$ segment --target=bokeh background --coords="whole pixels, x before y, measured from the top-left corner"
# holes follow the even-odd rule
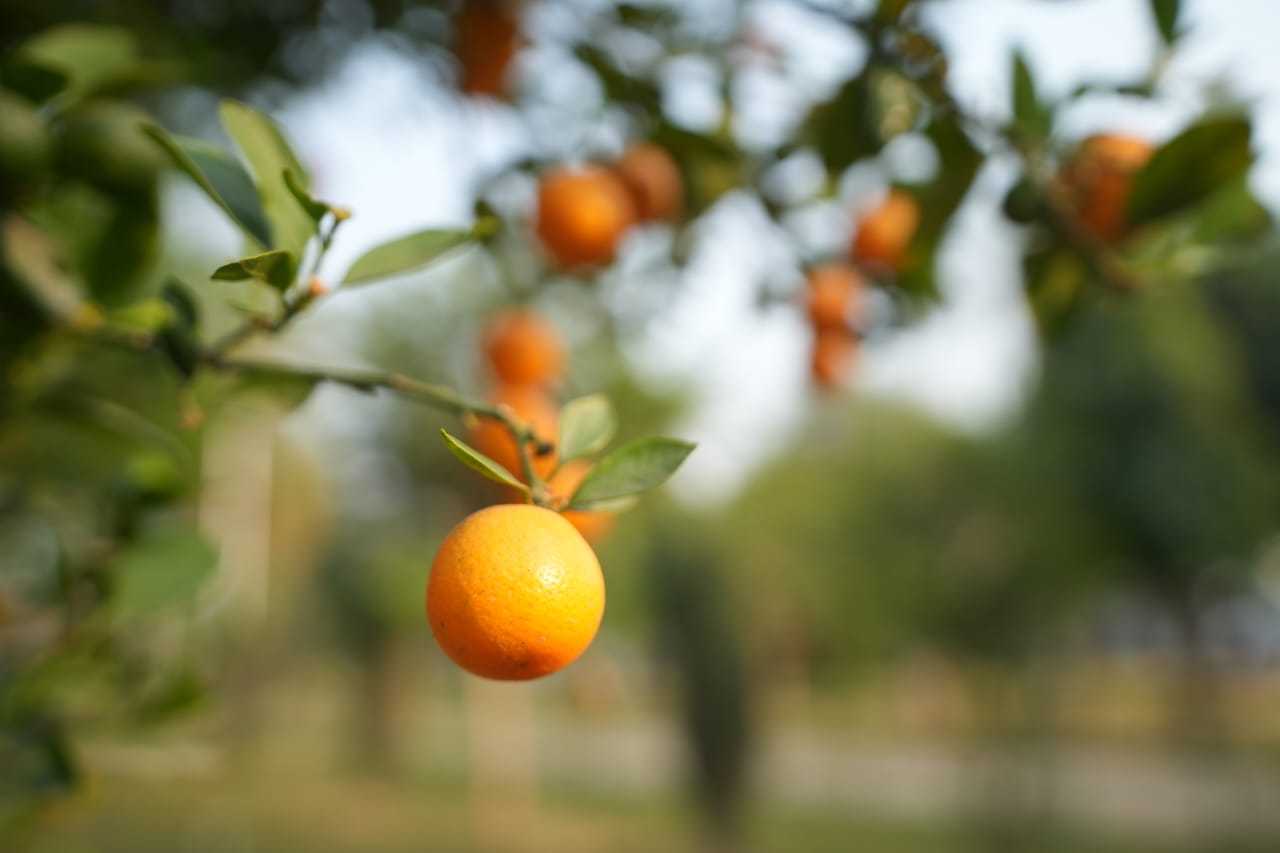
[[[459,93],[453,6],[407,0],[5,1],[0,7],[1,82],[24,81],[13,58],[30,36],[65,23],[111,24],[133,34],[145,63],[63,133],[62,173],[89,186],[58,191],[33,216],[84,258],[98,302],[120,311],[173,275],[192,283],[243,251],[243,238],[190,182],[151,163],[154,147],[121,128],[149,114],[173,130],[222,143],[217,99],[235,95],[277,118],[313,175],[313,193],[354,211],[319,274],[332,283],[368,247],[416,228],[468,224],[480,199],[509,223],[500,239],[373,288],[331,294],[279,336],[246,345],[248,354],[300,363],[388,368],[482,394],[488,382],[478,343],[486,316],[513,301],[530,301],[558,324],[573,352],[565,397],[604,390],[619,408],[624,438],[660,432],[700,442],[672,483],[621,517],[599,549],[610,600],[596,644],[570,670],[533,684],[492,684],[461,673],[434,646],[422,610],[427,568],[444,533],[495,493],[451,458],[436,435],[451,418],[394,398],[327,386],[294,396],[243,389],[197,405],[149,362],[68,342],[6,297],[0,305],[0,498],[0,806],[8,845],[41,851],[863,850],[1265,851],[1280,843],[1280,363],[1280,291],[1269,214],[1280,202],[1280,6],[1266,0],[936,0],[906,4],[780,0],[619,5],[587,0],[519,4],[523,45],[503,99]],[[858,217],[893,183],[939,183],[952,155],[921,132],[886,133],[834,155],[799,130],[880,60],[868,33],[848,24],[900,5],[946,55],[945,89],[965,113],[991,126],[1017,120],[1010,62],[1021,54],[1043,103],[1061,102],[1047,138],[1064,145],[1101,130],[1164,141],[1211,110],[1237,110],[1252,122],[1253,166],[1138,250],[1141,292],[1087,300],[1062,318],[1034,298],[1036,281],[1089,274],[1043,263],[1042,237],[1006,214],[1024,165],[992,144],[939,240],[927,297],[905,304],[888,290],[840,392],[819,393],[809,380],[809,330],[796,304],[804,264],[842,251]],[[636,229],[616,262],[588,280],[546,272],[526,225],[541,167],[612,157],[658,126],[678,141],[695,198],[687,223]],[[235,309],[195,287],[209,333],[229,327]],[[885,109],[922,97],[896,79],[876,83]],[[125,174],[94,175],[99,143]],[[29,200],[5,189],[5,222]],[[1156,23],[1178,9],[1176,39]],[[103,580],[114,566],[140,586]],[[751,183],[743,163],[771,165]]]

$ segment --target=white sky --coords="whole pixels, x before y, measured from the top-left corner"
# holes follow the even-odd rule
[[[695,407],[671,430],[701,443],[673,484],[681,498],[708,503],[731,495],[755,466],[786,441],[810,406],[823,404],[810,391],[807,376],[807,333],[797,312],[782,307],[762,312],[755,304],[753,273],[779,259],[762,252],[761,223],[745,205],[728,205],[715,215],[718,238],[691,265],[678,303],[627,351],[644,378],[663,385],[677,383],[697,389]],[[370,245],[416,228],[462,222],[470,215],[467,195],[476,169],[505,159],[524,140],[519,126],[495,106],[459,104],[402,61],[382,51],[363,51],[330,84],[290,105],[281,118],[314,168],[321,193],[356,210],[335,251],[330,270],[340,269]],[[1008,176],[996,168],[985,172],[944,249],[942,284],[948,303],[920,326],[866,348],[854,387],[866,392],[904,396],[962,428],[983,428],[1011,411],[1034,368],[1034,336],[1018,295],[1018,246],[995,209]],[[933,4],[931,17],[950,54],[952,86],[958,97],[985,116],[1005,113],[1010,51],[1022,47],[1043,90],[1058,93],[1083,80],[1132,77],[1148,67],[1156,46],[1145,0],[955,0]],[[1257,144],[1262,155],[1254,182],[1274,208],[1280,197],[1280,3],[1274,0],[1184,0],[1191,32],[1169,72],[1167,105],[1140,108],[1114,99],[1071,112],[1064,124],[1072,135],[1106,127],[1158,136],[1175,131],[1198,107],[1195,95],[1205,77],[1225,77],[1240,92],[1257,99]],[[318,317],[300,346],[331,351],[339,324]],[[359,309],[335,299],[331,316],[392,310],[394,303],[378,299]],[[771,16],[782,38],[806,32],[781,16]],[[835,45],[827,68],[846,58]],[[323,406],[315,412],[343,416]]]

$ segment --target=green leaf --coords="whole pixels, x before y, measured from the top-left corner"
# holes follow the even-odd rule
[[[1151,0],[1151,8],[1159,32],[1166,45],[1171,45],[1180,37],[1179,21],[1181,9],[1181,0]]]
[[[69,75],[65,72],[16,57],[11,57],[0,62],[0,82],[4,87],[25,97],[34,103],[42,104],[63,90],[69,82]]]
[[[331,212],[336,212],[336,208],[311,196],[300,178],[290,169],[284,169],[283,176],[285,186],[304,211],[310,218],[317,229],[324,217]]]
[[[361,284],[390,276],[413,271],[428,265],[450,251],[471,241],[480,229],[482,223],[478,223],[472,230],[446,230],[432,229],[421,231],[393,240],[370,249],[355,262],[347,273],[344,284]]]
[[[275,240],[273,248],[289,249],[299,254],[316,231],[316,222],[299,203],[295,195],[285,182],[285,172],[291,172],[304,190],[309,184],[309,176],[277,125],[267,116],[242,103],[232,100],[223,100],[219,110],[222,124],[244,155],[253,174],[266,216],[270,223]]]
[[[453,455],[471,469],[492,480],[515,488],[527,496],[530,489],[500,464],[450,434],[441,428],[441,434],[446,445]]]
[[[558,448],[561,463],[574,459],[593,454],[603,449],[612,438],[617,428],[617,415],[608,398],[601,394],[594,394],[575,399],[566,404],[561,412]]]
[[[138,47],[136,38],[129,30],[118,26],[83,24],[66,24],[48,29],[29,39],[18,51],[18,58],[61,73],[67,80],[67,90],[77,96],[84,96],[107,85],[117,78],[128,74],[130,68],[138,59]]]
[[[176,165],[192,179],[260,248],[272,247],[272,231],[252,180],[246,171],[230,156],[215,146],[199,140],[176,137],[157,125],[149,124],[142,129],[167,152]]]
[[[1013,53],[1012,76],[1012,112],[1015,122],[1025,130],[1040,136],[1047,135],[1051,128],[1051,116],[1049,111],[1039,100],[1030,68],[1020,50]]]
[[[189,377],[194,374],[200,359],[200,348],[197,335],[199,313],[198,308],[187,287],[176,280],[169,280],[164,286],[161,297],[172,313],[173,322],[161,331],[158,340],[161,349],[169,358],[182,375]]]
[[[1136,175],[1129,203],[1129,222],[1136,226],[1164,217],[1205,200],[1221,187],[1234,181],[1246,173],[1253,161],[1251,146],[1251,126],[1247,118],[1233,115],[1206,119],[1184,131],[1157,151],[1146,166]]]
[[[655,437],[634,441],[608,454],[597,463],[576,491],[569,503],[570,509],[591,509],[600,503],[639,494],[662,484],[676,471],[696,446],[691,443],[669,438]]]
[[[212,280],[235,281],[251,278],[263,281],[282,292],[288,289],[294,280],[297,268],[297,261],[293,254],[286,250],[273,250],[233,261],[220,266],[211,276]]]
[[[120,619],[130,619],[146,615],[169,605],[189,603],[212,572],[216,561],[216,550],[196,532],[189,530],[174,530],[155,533],[132,544],[117,557],[114,568],[117,585],[114,599],[116,616]]]

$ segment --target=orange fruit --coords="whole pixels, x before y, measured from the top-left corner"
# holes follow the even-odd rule
[[[612,261],[623,236],[636,220],[635,206],[622,181],[611,172],[596,166],[585,166],[575,169],[560,169],[549,172],[541,180],[538,192],[536,230],[541,241],[555,265],[562,269],[604,265]]]
[[[631,194],[640,221],[669,221],[677,218],[683,206],[684,194],[683,179],[677,163],[665,149],[653,143],[639,143],[630,148],[614,166],[614,170]]]
[[[819,329],[814,338],[811,356],[811,374],[816,384],[824,390],[833,390],[839,387],[850,368],[858,346],[858,338],[846,329]]]
[[[553,399],[545,392],[534,386],[502,385],[489,396],[490,401],[508,407],[517,419],[531,427],[536,437],[546,442],[554,442],[558,435],[558,409]],[[523,481],[523,474],[516,443],[505,426],[492,418],[479,418],[468,434],[469,444],[507,469]],[[547,477],[556,467],[556,456],[552,453],[544,456],[532,456],[533,469],[540,477]]]
[[[503,504],[482,509],[467,517],[446,536],[432,564],[426,592],[426,610],[432,633],[443,651],[462,668],[478,676],[500,680],[527,680],[554,673],[576,660],[594,640],[605,609],[605,585],[597,557],[582,536],[561,515],[539,506]]]
[[[519,18],[513,4],[499,0],[466,0],[455,19],[456,53],[460,67],[459,87],[463,93],[499,97],[506,95],[509,67],[520,46]]]
[[[891,190],[880,205],[866,214],[857,227],[850,249],[853,258],[861,263],[881,265],[893,271],[900,271],[906,259],[906,252],[918,228],[920,216],[918,204],[913,197],[900,190]]]
[[[494,373],[501,382],[519,385],[547,385],[560,378],[564,371],[566,359],[565,349],[558,331],[545,317],[530,309],[512,309],[498,314],[489,321],[485,331],[483,344],[485,353]]]
[[[588,460],[578,459],[567,462],[548,479],[548,486],[553,500],[557,501],[557,505],[567,502],[591,470],[592,465]],[[602,541],[612,528],[614,517],[612,513],[597,511],[575,510],[565,510],[561,513],[589,543],[596,544]]]
[[[1085,139],[1060,174],[1059,179],[1071,198],[1082,224],[1087,231],[1103,242],[1114,243],[1124,237],[1128,229],[1127,212],[1134,175],[1144,167],[1156,150],[1153,145],[1143,140],[1119,134],[1099,134]]]
[[[808,315],[812,326],[817,329],[845,328],[851,323],[859,326],[862,321],[862,299],[865,283],[861,274],[850,263],[832,262],[814,266],[807,272],[807,301]]]

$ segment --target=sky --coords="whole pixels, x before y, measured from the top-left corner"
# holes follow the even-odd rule
[[[628,359],[642,379],[657,388],[693,388],[693,405],[669,431],[701,443],[672,485],[678,497],[692,504],[713,504],[731,497],[755,468],[788,443],[813,406],[832,405],[812,392],[807,377],[807,333],[798,311],[783,305],[761,311],[756,301],[752,276],[789,262],[753,206],[732,201],[716,209],[706,227],[718,234],[693,259],[670,309],[625,347]],[[465,104],[428,82],[406,60],[383,49],[361,50],[326,84],[289,102],[279,116],[313,167],[321,194],[356,210],[326,269],[339,271],[368,246],[418,228],[468,221],[470,189],[477,175],[510,157],[526,139],[519,125],[494,104]],[[1012,413],[1035,370],[1035,335],[1018,293],[1018,235],[999,218],[998,203],[1013,174],[999,162],[983,172],[943,248],[940,267],[945,304],[916,328],[870,342],[861,353],[851,393],[904,397],[962,430],[988,429]],[[1149,67],[1157,45],[1145,0],[951,0],[932,4],[929,21],[949,52],[952,92],[977,114],[997,118],[1008,112],[1010,54],[1015,47],[1023,50],[1043,92],[1059,93],[1084,80],[1133,78]],[[1189,33],[1168,72],[1161,104],[1141,107],[1118,99],[1098,99],[1063,116],[1063,131],[1070,137],[1109,128],[1159,139],[1172,133],[1203,108],[1198,96],[1206,79],[1222,79],[1256,103],[1258,163],[1252,181],[1273,209],[1280,209],[1280,54],[1273,41],[1280,28],[1280,4],[1272,0],[1184,0]],[[855,58],[848,47],[781,2],[760,4],[760,19],[778,39],[789,40],[801,74],[838,77]],[[295,341],[304,353],[327,354],[339,347],[351,314],[370,317],[395,308],[391,299],[364,299],[334,299]],[[814,218],[814,240],[838,240],[848,233],[847,211]],[[358,421],[336,404],[323,401],[310,412],[338,433]],[[847,188],[851,210],[875,197],[877,179],[860,184],[855,174]],[[689,87],[690,111],[699,109],[696,87]]]

